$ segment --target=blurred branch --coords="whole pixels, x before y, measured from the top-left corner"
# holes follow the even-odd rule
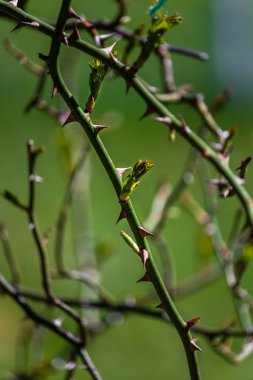
[[[16,285],[20,283],[20,274],[17,262],[16,262],[14,254],[13,254],[9,238],[9,236],[7,228],[2,224],[0,224],[0,238],[3,248],[4,254],[10,270],[12,277],[12,283]]]

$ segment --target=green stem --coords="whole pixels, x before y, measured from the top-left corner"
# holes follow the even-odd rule
[[[122,76],[135,90],[146,103],[151,106],[158,115],[162,117],[169,117],[174,127],[178,132],[186,141],[200,152],[217,170],[221,174],[229,181],[241,203],[245,211],[249,224],[253,229],[253,207],[252,198],[244,187],[237,181],[237,177],[229,167],[222,161],[217,153],[193,131],[182,126],[182,121],[175,116],[152,94],[148,90],[137,76],[133,77],[124,64],[119,61],[111,59],[110,54],[104,50],[95,47],[84,41],[80,40],[69,39],[69,45],[92,56],[110,64],[110,66]],[[45,22],[37,18],[32,16],[18,8],[11,5],[3,0],[0,0],[0,11],[19,22],[36,22],[40,25],[36,29],[52,38],[54,34],[54,28]],[[80,108],[74,99],[69,99],[73,97],[66,88],[65,91],[69,101],[71,100],[72,106],[78,112],[82,113]],[[95,133],[91,130],[87,131],[89,138]],[[117,187],[120,182],[119,177],[116,181],[118,183]],[[109,175],[109,171],[106,164],[106,170]],[[115,179],[110,177],[111,181],[115,182]],[[94,147],[96,149],[97,143]]]

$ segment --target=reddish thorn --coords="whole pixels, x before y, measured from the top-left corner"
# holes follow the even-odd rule
[[[52,91],[52,98],[55,97],[58,92],[58,87],[54,84]]]
[[[143,120],[143,119],[151,114],[152,114],[156,111],[152,108],[154,107],[148,106],[146,110],[143,114],[139,119],[139,121]]]
[[[191,339],[190,343],[190,347],[191,351],[199,351],[203,352],[203,351],[196,343],[198,340],[198,338],[194,338],[192,339]]]
[[[142,249],[144,250],[141,250],[141,257],[144,267],[146,266],[146,263],[149,257],[149,254],[147,250],[146,249]]]
[[[116,169],[118,172],[121,178],[122,178],[126,171],[129,171],[127,170],[131,169],[131,167],[127,167],[125,168],[116,168]]]
[[[95,128],[96,133],[98,133],[103,130],[109,128],[109,126],[101,125],[94,125],[94,130]]]
[[[65,32],[61,31],[59,37],[59,41],[62,41],[65,45],[69,46],[68,40],[66,35]]]
[[[127,94],[132,86],[132,84],[128,81],[126,79],[126,94]]]
[[[45,62],[45,63],[50,64],[50,57],[45,55],[41,53],[39,53],[38,56],[39,58]]]
[[[151,279],[148,273],[146,272],[143,277],[138,280],[137,283],[142,282],[151,282]]]
[[[35,29],[38,29],[40,26],[40,24],[36,22],[25,22],[21,21],[10,31],[12,32],[23,27],[27,26],[31,27]]]
[[[76,120],[75,116],[71,113],[70,113],[67,118],[63,124],[63,126],[64,126],[72,122],[76,121]]]
[[[74,8],[70,8],[69,11],[68,19],[69,18],[74,18],[79,20],[83,20],[82,19],[73,9]]]
[[[74,22],[72,26],[73,27],[73,31],[69,38],[70,39],[75,40],[79,40],[81,38],[77,27],[77,24]]]
[[[125,210],[123,209],[121,209],[121,211],[116,223],[117,225],[121,220],[126,218],[127,220],[127,214]]]
[[[142,227],[139,227],[139,232],[141,237],[144,238],[148,236],[156,237],[156,235],[146,229]]]
[[[154,307],[158,309],[163,309],[164,310],[163,304],[161,303],[158,305]]]
[[[100,49],[102,47],[100,37],[100,35],[95,35],[94,38],[95,43]]]
[[[187,326],[186,325],[187,330],[188,330],[194,326],[195,324],[199,322],[201,318],[199,317],[195,317],[197,318],[194,318],[186,322]]]
[[[113,44],[105,48],[100,49],[102,50],[110,55],[111,52],[112,54],[113,49],[116,44],[116,42],[113,43]]]
[[[164,124],[171,126],[172,122],[171,118],[167,116],[165,117],[156,117],[155,120]]]

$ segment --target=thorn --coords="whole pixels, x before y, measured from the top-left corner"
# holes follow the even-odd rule
[[[139,227],[139,232],[141,237],[144,238],[148,236],[156,237],[158,236],[154,234],[150,231],[149,231],[146,229],[142,227]]]
[[[69,11],[68,18],[74,18],[80,20],[82,20],[82,17],[79,16],[73,9],[74,8],[70,8]]]
[[[100,37],[100,41],[102,42],[105,41],[110,38],[114,36],[115,36],[116,33],[112,32],[112,33],[105,34],[98,36]]]
[[[172,125],[172,121],[170,117],[166,116],[167,117],[156,117],[155,120],[162,123],[167,125],[170,126]]]
[[[99,33],[98,35],[95,35],[94,38],[95,43],[97,47],[102,48],[100,37]]]
[[[45,62],[45,63],[50,64],[50,57],[45,55],[41,53],[39,53],[38,56],[39,58]]]
[[[147,250],[146,249],[142,249],[140,253],[141,255],[141,257],[144,267],[146,267],[146,264],[149,257],[149,254]]]
[[[110,58],[112,62],[117,63],[118,61],[118,60],[114,54],[112,53],[114,52],[109,52]]]
[[[161,302],[159,305],[155,306],[156,309],[160,309],[164,310],[163,304]]]
[[[121,211],[116,223],[117,225],[121,220],[126,218],[127,220],[127,214],[125,210],[123,209],[121,209]]]
[[[203,352],[203,351],[196,343],[198,340],[198,338],[194,338],[192,339],[191,339],[190,343],[190,347],[191,351],[199,351]]]
[[[97,134],[101,131],[105,129],[110,128],[109,126],[101,125],[94,125],[94,128]]]
[[[140,278],[137,282],[137,283],[142,282],[151,282],[151,279],[148,273],[146,272],[143,277]]]
[[[187,330],[191,329],[195,324],[199,322],[201,318],[199,317],[195,317],[197,318],[194,318],[186,322],[187,326],[186,325]]]
[[[118,172],[121,178],[122,178],[126,171],[129,171],[127,170],[131,169],[131,167],[127,167],[125,168],[116,168],[116,169]]]
[[[143,119],[151,114],[155,113],[156,111],[152,108],[154,107],[148,106],[146,110],[143,114],[139,119],[139,121],[143,120]]]
[[[33,28],[34,29],[38,29],[40,26],[40,24],[36,22],[27,22],[21,21],[10,31],[13,32],[23,27],[28,26]]]
[[[74,22],[72,26],[73,27],[73,31],[70,36],[69,39],[76,40],[80,40],[81,37],[80,36],[78,29],[77,24]]]
[[[52,93],[52,98],[56,96],[58,92],[58,88],[57,85],[54,84],[53,86]]]
[[[67,35],[66,36],[65,32],[61,31],[59,39],[61,40],[59,41],[63,41],[63,43],[67,46],[69,46]]]
[[[132,86],[132,85],[127,79],[126,81],[126,94],[127,94]]]
[[[109,56],[111,56],[110,52],[111,54],[113,50],[113,49],[116,44],[116,42],[113,43],[113,44],[105,48],[102,48],[101,50],[107,53],[108,53]]]
[[[75,116],[71,113],[70,113],[67,118],[63,124],[63,126],[64,126],[72,122],[76,121],[76,120]]]
[[[12,4],[13,6],[17,6],[18,4],[18,0],[13,0],[8,3]]]

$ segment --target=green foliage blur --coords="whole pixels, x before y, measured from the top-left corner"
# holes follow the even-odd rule
[[[63,148],[66,138],[72,142],[70,148],[75,158],[85,137],[79,127],[75,123],[63,128],[43,113],[34,109],[28,115],[23,111],[35,90],[37,79],[8,54],[1,43],[0,48],[0,69],[1,75],[0,98],[1,131],[0,146],[0,190],[8,189],[23,199],[27,198],[27,169],[26,142],[32,138],[38,146],[46,146],[46,151],[39,159],[36,172],[44,178],[44,182],[38,186],[36,198],[37,217],[41,231],[46,231],[55,221],[67,183],[67,163]],[[235,169],[245,157],[251,154],[253,147],[252,120],[252,84],[250,71],[248,81],[244,81],[245,74],[243,67],[235,71],[228,69],[226,84],[222,75],[222,64],[216,51],[222,51],[217,33],[222,12],[224,33],[230,28],[229,17],[235,5],[233,1],[227,9],[225,0],[221,10],[217,4],[220,0],[210,1],[194,0],[190,2],[169,0],[165,8],[170,13],[177,11],[183,18],[182,24],[170,30],[166,37],[166,42],[208,53],[210,57],[209,61],[202,62],[180,55],[173,54],[174,70],[177,85],[188,83],[194,85],[194,91],[204,93],[209,104],[226,87],[234,87],[234,97],[226,108],[218,117],[219,123],[227,129],[237,126],[239,130],[233,154],[231,167]],[[145,220],[158,184],[163,180],[168,180],[174,187],[180,179],[190,148],[178,135],[174,144],[169,143],[167,129],[159,125],[150,117],[138,122],[146,107],[132,89],[126,96],[124,80],[109,75],[103,86],[92,117],[94,123],[110,125],[110,130],[102,132],[101,137],[117,167],[130,167],[140,159],[153,161],[154,167],[132,195],[132,200],[141,220]],[[105,379],[115,380],[188,379],[188,371],[182,347],[175,330],[162,322],[138,316],[126,316],[125,320],[116,317],[115,326],[90,339],[89,351]],[[141,265],[120,236],[120,228],[127,228],[123,220],[119,226],[115,225],[120,209],[111,185],[96,155],[92,151],[89,168],[90,174],[89,204],[74,208],[69,221],[65,241],[65,254],[70,268],[75,266],[73,228],[75,221],[84,218],[94,241],[92,249],[98,246],[101,252],[101,281],[120,301],[135,296],[138,301],[149,285],[135,283],[144,274]],[[175,217],[168,221],[165,231],[173,256],[177,281],[189,278],[201,265],[200,251],[201,228],[180,205],[176,204]],[[223,279],[175,303],[186,321],[200,315],[203,326],[220,327],[234,315],[233,302],[224,283]],[[12,247],[21,268],[22,280],[25,286],[40,290],[41,286],[36,252],[29,233],[27,221],[23,213],[0,198],[0,221],[5,223],[9,231]],[[6,297],[0,297],[0,378],[15,368],[19,354],[17,348],[18,331],[22,326],[24,314]],[[252,358],[247,359],[241,366],[234,367],[212,351],[207,341],[200,337],[199,344],[204,352],[198,355],[203,379],[210,380],[215,378],[251,380],[253,368]],[[89,58],[65,47],[61,55],[61,63],[65,78],[83,106],[89,95]],[[38,52],[47,54],[50,44],[49,38],[34,31],[23,29],[10,34],[13,24],[0,18],[0,30],[1,42],[8,37],[33,60],[39,64]],[[88,2],[77,0],[73,2],[73,9],[89,18],[113,17],[116,8],[113,0],[95,0]],[[146,0],[129,0],[130,27],[149,23],[148,11],[150,2]],[[38,2],[30,0],[28,7],[32,14],[51,20],[57,17],[60,1],[48,1]],[[238,205],[237,200],[229,199],[220,202],[219,218],[226,237],[231,226],[231,216]],[[153,56],[140,73],[151,85],[161,85],[158,61]],[[57,294],[66,296],[88,294],[81,286],[73,286],[67,281],[54,282],[54,290]],[[202,122],[188,106],[172,106],[171,110],[184,118],[195,131]],[[43,360],[49,360],[61,350],[62,342],[47,332],[44,343],[49,348],[43,355]],[[202,194],[197,180],[191,188],[198,200],[202,203]],[[0,268],[7,278],[10,273],[0,250]],[[248,171],[247,189],[251,189],[253,185],[251,166]],[[51,84],[48,78],[46,92],[47,101],[51,101]],[[55,264],[51,253],[54,247],[49,238],[50,263]],[[58,96],[52,102],[55,106],[64,107]],[[252,281],[247,277],[247,289],[253,290]],[[81,372],[76,378],[84,379],[89,377]],[[53,374],[49,379],[63,378]],[[33,356],[32,346],[27,354]],[[230,34],[241,32],[238,28]],[[240,60],[235,56],[236,61],[240,66]],[[90,39],[84,32],[82,37]]]

